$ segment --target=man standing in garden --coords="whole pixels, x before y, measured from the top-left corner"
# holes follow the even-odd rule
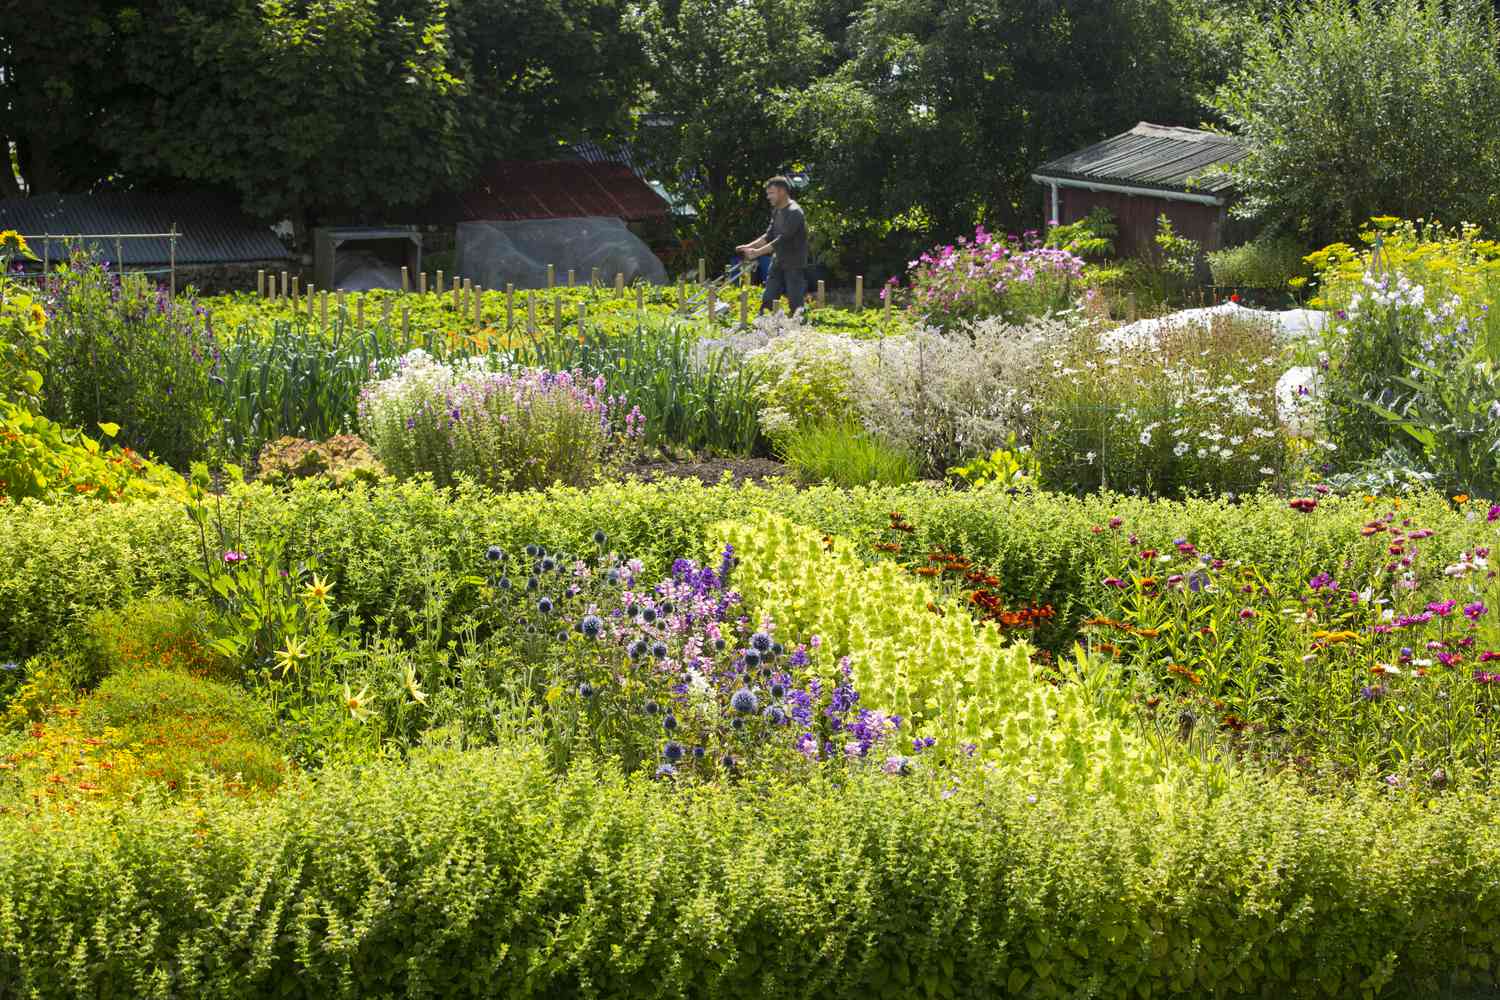
[[[773,310],[782,293],[786,293],[792,315],[803,308],[806,291],[806,272],[808,253],[808,232],[803,211],[791,197],[791,186],[787,177],[778,175],[766,182],[765,191],[773,210],[769,226],[765,234],[753,242],[735,248],[747,260],[774,253],[773,264],[767,279],[760,309],[761,314]]]

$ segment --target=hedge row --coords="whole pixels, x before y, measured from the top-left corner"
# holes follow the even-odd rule
[[[1018,698],[993,710],[1002,747],[1012,739],[1006,715],[1039,733],[1056,727],[1066,745],[1031,743],[1027,752],[899,778],[871,767],[700,788],[621,778],[606,764],[557,777],[533,751],[424,752],[412,760],[292,780],[278,799],[254,802],[209,796],[190,808],[152,799],[111,812],[0,814],[0,995],[133,997],[368,996],[461,997],[886,997],[1427,996],[1490,983],[1500,951],[1500,817],[1494,799],[1457,793],[1429,803],[1405,794],[1358,793],[1341,802],[1314,798],[1273,780],[1200,780],[1136,770],[1119,778],[1135,794],[1097,795],[1098,781],[1028,783],[1025,770],[1055,756],[1108,761],[1107,724],[1059,701],[1033,705],[1015,658],[987,666]],[[800,603],[783,605],[787,626],[815,626],[887,672],[904,666],[941,675],[962,623],[926,612],[920,586],[881,567],[862,567],[846,548],[772,519],[727,530],[744,549],[743,582],[762,610],[783,597],[778,580],[797,580]],[[886,604],[850,600],[850,588],[876,584]]]
[[[422,483],[363,485],[341,492],[308,483],[280,495],[262,486],[238,490],[223,502],[226,520],[301,541],[320,552],[323,567],[333,573],[338,598],[366,619],[419,606],[436,570],[472,571],[485,544],[517,546],[533,540],[552,548],[584,550],[596,528],[608,532],[614,545],[644,558],[655,572],[681,554],[697,551],[708,523],[768,509],[867,547],[878,540],[901,540],[917,556],[937,547],[961,552],[1001,577],[1012,598],[1054,603],[1060,614],[1040,642],[1063,645],[1101,578],[1115,572],[1131,532],[1145,545],[1164,547],[1180,536],[1221,557],[1253,559],[1270,572],[1344,571],[1383,556],[1384,550],[1359,537],[1358,526],[1386,506],[1326,498],[1313,514],[1297,514],[1275,497],[1257,497],[1235,505],[1217,499],[1179,503],[1116,497],[1075,498],[986,490],[958,492],[924,486],[878,489],[702,486],[695,481],[652,484],[609,482],[592,489],[499,495],[477,488],[444,491]],[[188,566],[197,556],[197,534],[180,506],[167,500],[117,504],[77,501],[53,504],[0,505],[0,660],[36,653],[66,623],[96,607],[117,605],[151,590],[177,592],[188,586]],[[1440,532],[1425,545],[1450,554],[1481,539],[1495,540],[1495,527],[1435,496],[1405,503],[1402,514]],[[889,514],[898,509],[917,529],[898,538],[888,531]],[[1116,515],[1124,522],[1118,531],[1103,527]]]

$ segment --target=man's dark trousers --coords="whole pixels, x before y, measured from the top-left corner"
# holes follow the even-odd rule
[[[788,297],[790,310],[794,314],[803,308],[806,294],[806,268],[784,268],[780,261],[775,261],[766,280],[761,307],[762,312],[770,310],[783,293]]]

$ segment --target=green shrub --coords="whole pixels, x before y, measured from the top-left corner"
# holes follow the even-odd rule
[[[910,452],[871,435],[856,423],[841,423],[822,423],[800,427],[790,433],[779,449],[781,459],[793,468],[804,482],[825,482],[844,487],[874,484],[899,485],[916,480],[920,470],[916,459]]]
[[[559,781],[535,753],[504,749],[466,754],[434,753],[295,783],[269,802],[204,799],[195,809],[151,800],[73,816],[0,814],[0,973],[20,994],[232,997],[337,995],[678,997],[1079,996],[1205,995],[1422,997],[1492,982],[1497,945],[1495,804],[1481,798],[1308,800],[1274,782],[1237,785],[1217,795],[1192,786],[1129,800],[1030,792],[1005,771],[960,770],[951,789],[874,774],[767,787],[684,790],[581,768]]]
[[[150,597],[130,602],[119,608],[102,608],[87,615],[75,629],[67,648],[67,657],[75,667],[74,686],[91,689],[113,674],[130,674],[149,669],[161,669],[199,676],[228,675],[228,665],[203,644],[209,620],[207,607],[176,598]]]
[[[1289,292],[1289,281],[1310,276],[1310,269],[1305,260],[1305,250],[1293,239],[1286,237],[1262,237],[1253,241],[1206,254],[1214,285],[1280,292]]]
[[[50,419],[69,426],[91,427],[110,421],[120,425],[122,443],[181,470],[205,456],[219,443],[214,410],[218,341],[192,296],[172,297],[139,274],[120,279],[87,253],[79,252],[52,278],[44,412]]]
[[[441,484],[452,485],[461,475],[498,488],[535,489],[558,483],[581,486],[593,479],[616,441],[634,439],[643,432],[638,409],[630,410],[626,399],[608,396],[602,376],[590,381],[576,373],[529,369],[522,371],[488,371],[481,363],[452,367],[434,362],[421,351],[403,357],[399,373],[367,387],[360,399],[360,425],[380,460],[396,475],[406,477],[428,472]]]

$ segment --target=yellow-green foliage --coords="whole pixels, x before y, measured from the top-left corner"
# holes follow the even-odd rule
[[[900,714],[909,719],[916,733],[935,736],[950,748],[972,741],[984,756],[1037,780],[1045,776],[1103,787],[1124,787],[1162,772],[1165,762],[1110,720],[1100,718],[1082,685],[1052,687],[1034,673],[1026,644],[1008,645],[999,631],[976,623],[963,606],[937,608],[933,591],[893,562],[865,563],[851,544],[763,511],[744,522],[717,524],[710,533],[716,544],[730,542],[741,561],[731,581],[752,609],[775,614],[778,625],[797,634],[818,633],[836,656],[850,655],[862,704]]]
[[[1467,224],[1450,229],[1437,222],[1403,220],[1393,217],[1375,217],[1360,234],[1361,247],[1337,242],[1308,255],[1304,260],[1318,271],[1319,293],[1310,304],[1331,309],[1343,305],[1357,291],[1364,276],[1373,270],[1402,274],[1426,288],[1429,305],[1454,294],[1471,306],[1500,302],[1500,241],[1484,238],[1478,226]],[[1379,261],[1375,260],[1377,239],[1379,243]]]
[[[94,693],[76,704],[55,706],[44,719],[29,725],[25,739],[0,761],[0,798],[35,807],[45,802],[75,805],[94,800],[113,801],[139,793],[147,785],[158,785],[175,794],[190,790],[195,778],[208,777],[233,794],[276,789],[287,772],[284,760],[265,740],[272,724],[266,707],[233,687],[170,670],[155,668],[109,676]]]

